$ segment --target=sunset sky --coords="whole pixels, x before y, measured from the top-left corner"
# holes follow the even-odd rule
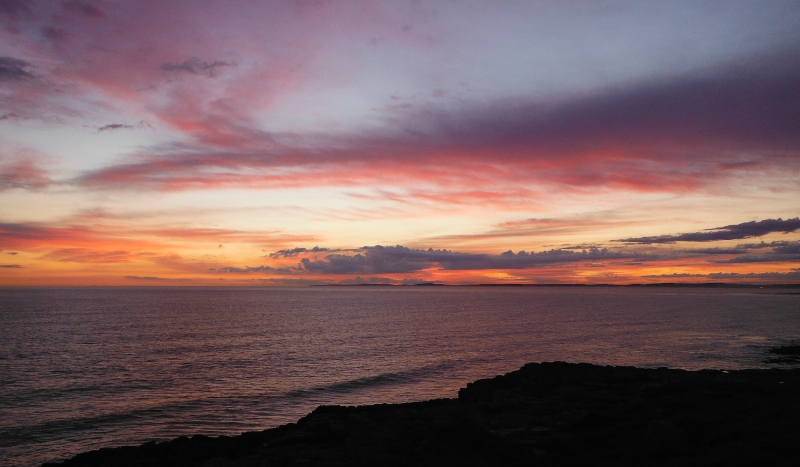
[[[800,1],[526,1],[514,2],[442,1],[52,1],[0,0],[0,285],[307,285],[329,283],[618,283],[701,282],[800,283]]]

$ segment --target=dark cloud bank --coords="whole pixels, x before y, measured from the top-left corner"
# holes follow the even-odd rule
[[[407,273],[435,267],[447,270],[523,269],[545,265],[579,261],[626,258],[632,256],[603,249],[592,249],[579,252],[568,250],[553,250],[536,253],[521,251],[517,253],[508,251],[499,255],[460,253],[447,250],[422,249],[412,249],[401,246],[378,246],[361,248],[362,252],[354,255],[330,254],[323,260],[311,260],[304,257],[300,263],[303,269],[312,273],[337,274],[374,274]]]
[[[409,273],[431,268],[450,270],[523,269],[552,264],[609,259],[619,259],[645,256],[634,253],[613,252],[606,249],[595,248],[579,251],[556,249],[537,253],[521,251],[517,253],[508,251],[498,255],[462,253],[441,249],[413,249],[402,246],[387,246],[375,245],[352,250],[332,250],[316,247],[312,249],[298,248],[283,250],[270,254],[271,258],[294,257],[304,253],[339,251],[358,252],[353,255],[337,253],[329,254],[322,259],[301,258],[297,268],[274,268],[269,266],[212,268],[210,272],[235,273],[241,274],[252,273],[295,274],[311,273],[326,274],[378,274]]]
[[[281,250],[268,254],[269,259],[292,258],[307,254],[326,253],[323,259],[302,258],[296,268],[274,268],[270,266],[244,267],[227,267],[209,270],[224,273],[266,273],[290,275],[307,273],[324,274],[378,274],[409,273],[431,268],[447,270],[508,270],[532,268],[555,264],[598,261],[614,259],[633,259],[637,261],[648,261],[681,257],[710,256],[735,256],[731,258],[710,260],[714,263],[800,262],[800,241],[775,241],[769,242],[739,244],[732,248],[699,248],[656,253],[650,252],[645,253],[629,250],[611,250],[599,247],[589,247],[579,251],[571,247],[538,252],[507,251],[498,255],[455,252],[447,249],[413,249],[402,246],[367,246],[357,249],[306,248],[302,247]],[[748,222],[710,229],[702,232],[615,240],[631,244],[670,244],[678,242],[700,242],[749,238],[776,232],[790,233],[800,229],[800,218],[784,219],[779,218]],[[650,277],[704,277],[697,275],[645,276]]]
[[[386,246],[376,245],[353,250],[337,250],[297,248],[285,250],[271,254],[273,258],[292,257],[311,252],[336,251],[356,251],[356,254],[331,253],[321,259],[302,258],[296,268],[275,268],[268,266],[246,267],[227,267],[209,270],[214,272],[242,274],[257,273],[267,273],[284,275],[315,274],[347,275],[360,274],[366,275],[410,273],[432,268],[447,270],[509,270],[533,268],[551,265],[581,262],[591,266],[592,261],[631,259],[642,261],[665,259],[675,259],[675,253],[667,253],[661,256],[630,251],[613,251],[603,248],[592,248],[580,251],[557,249],[542,252],[508,251],[498,255],[463,253],[442,249],[413,249],[402,246]],[[734,249],[708,249],[684,250],[677,252],[679,256],[714,255],[731,255],[767,249],[772,250],[761,254],[744,255],[725,260],[711,261],[715,263],[740,263],[800,261],[800,242],[775,242],[739,246]],[[785,273],[734,273],[692,274],[682,273],[642,276],[646,278],[670,278],[675,279],[701,277],[712,279],[741,279],[782,280],[797,279],[799,272]],[[379,277],[356,278],[341,283],[396,283],[394,279]]]

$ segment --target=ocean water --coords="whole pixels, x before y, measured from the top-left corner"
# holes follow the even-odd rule
[[[768,346],[786,344],[800,337],[800,293],[788,289],[579,287],[319,287],[311,288],[0,288],[0,465],[32,466],[102,447],[137,444],[191,434],[230,435],[295,421],[321,404],[353,405],[452,397],[470,381],[511,371],[530,361],[563,361],[678,368],[764,368]]]

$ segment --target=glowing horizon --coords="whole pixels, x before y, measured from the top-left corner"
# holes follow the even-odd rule
[[[12,1],[0,5],[0,285],[303,285],[345,283],[606,283],[715,282],[800,283],[800,6],[794,1],[677,4],[658,2],[543,2],[450,4],[443,2],[259,2],[245,7],[236,2]]]

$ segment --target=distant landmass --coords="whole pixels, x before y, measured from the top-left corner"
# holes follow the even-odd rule
[[[455,398],[413,403],[356,407],[322,406],[295,423],[233,437],[188,436],[165,442],[106,449],[80,454],[60,464],[44,464],[48,467],[145,466],[426,466],[572,466],[797,465],[797,442],[800,437],[800,369],[716,370],[686,371],[666,368],[650,369],[556,362],[528,364],[512,373],[468,384]],[[800,347],[793,345],[771,349],[780,358],[798,356]]]
[[[423,282],[421,283],[402,284],[384,283],[374,283],[316,284],[315,287],[347,287],[382,286],[397,287],[436,286],[459,287],[473,287],[477,286],[496,287],[588,287],[592,288],[597,287],[659,287],[663,288],[676,287],[724,288],[800,288],[800,283],[794,284],[781,283],[769,284],[739,283],[720,283],[716,282],[696,283],[677,282],[671,283],[645,283],[623,284],[609,284],[605,283],[595,284],[569,283],[489,283],[467,284],[449,284],[430,282]]]

